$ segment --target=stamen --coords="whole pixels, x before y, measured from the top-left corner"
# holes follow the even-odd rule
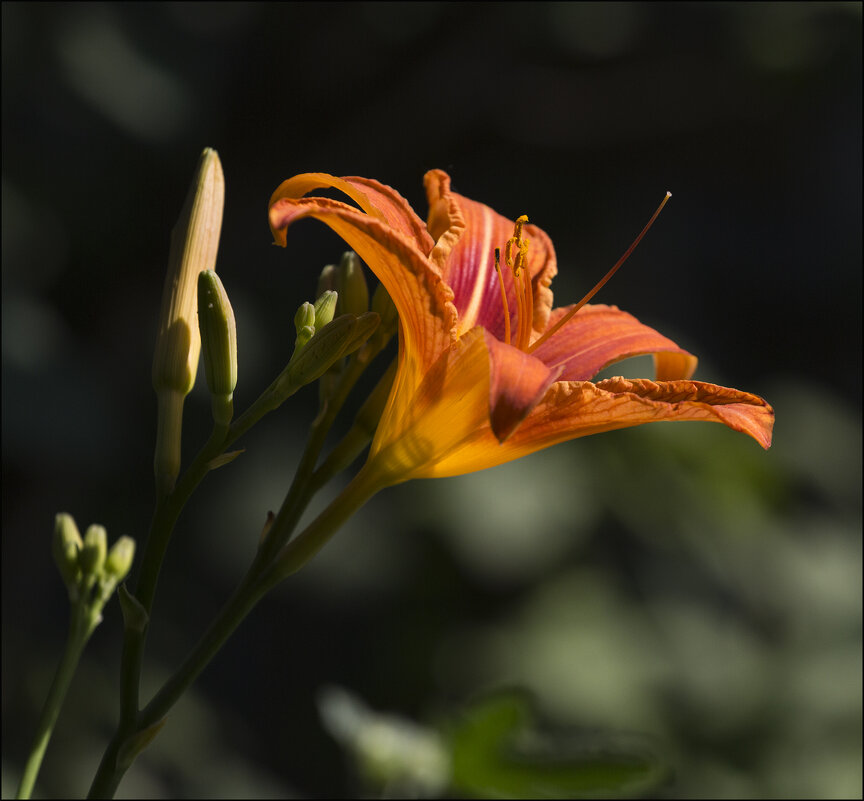
[[[517,256],[514,271],[514,277],[516,281],[516,290],[521,302],[520,306],[519,333],[516,344],[520,350],[524,350],[529,342],[533,324],[533,294],[530,274],[525,265],[528,249],[529,240],[523,240],[520,244],[520,251]]]
[[[550,328],[529,347],[527,352],[531,352],[545,342],[566,324],[605,284],[628,258],[652,225],[671,196],[671,192],[667,191],[666,195],[648,222],[633,242],[615,264],[599,282],[566,314],[554,325]]]
[[[528,221],[527,215],[520,215],[515,222],[513,235],[505,244],[505,263],[512,271],[514,279],[514,288],[517,304],[517,330],[515,346],[523,351],[529,342],[533,323],[533,294],[530,274],[526,268],[526,264],[529,240],[522,238],[522,228]],[[514,245],[519,248],[514,261],[513,252]]]
[[[514,288],[517,303],[516,336],[515,346],[522,350],[522,342],[524,325],[524,321],[526,316],[525,309],[525,301],[523,283],[520,279],[520,274],[524,274],[528,271],[523,271],[518,274],[516,266],[513,266]]]
[[[496,247],[494,251],[495,263],[495,268],[498,276],[501,293],[502,303],[504,311],[505,331],[505,344],[511,344],[511,327],[509,309],[506,292],[504,285],[503,276],[500,267],[500,248]]]

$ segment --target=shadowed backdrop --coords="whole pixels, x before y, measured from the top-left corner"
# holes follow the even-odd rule
[[[672,767],[665,797],[843,797],[860,793],[861,775],[861,383],[861,5],[856,3],[355,3],[2,4],[3,94],[3,795],[12,793],[65,632],[66,596],[49,554],[55,512],[143,540],[151,511],[155,405],[149,377],[170,233],[202,148],[218,150],[227,183],[218,269],[237,313],[239,353],[238,411],[252,401],[291,356],[294,310],[314,295],[319,269],[338,260],[345,245],[316,221],[291,227],[286,251],[273,246],[266,215],[268,197],[282,180],[306,170],[373,177],[398,189],[424,217],[423,172],[438,167],[451,173],[455,190],[514,218],[524,213],[553,238],[560,268],[552,287],[558,306],[576,301],[601,277],[637,234],[668,188],[674,196],[650,233],[596,301],[618,305],[701,357],[696,377],[760,394],[776,409],[775,444],[769,452],[720,426],[651,426],[579,440],[475,476],[397,486],[372,501],[309,567],[260,605],[169,718],[168,726],[121,784],[121,797],[339,797],[359,792],[348,758],[321,722],[315,700],[324,685],[342,685],[371,707],[430,725],[485,689],[511,685],[529,690],[541,720],[573,731],[635,732],[659,745]],[[212,475],[187,509],[169,550],[149,638],[145,685],[155,689],[185,654],[251,559],[265,513],[281,504],[316,406],[309,389],[248,435],[242,459]],[[114,605],[92,639],[44,764],[42,794],[83,794],[116,718],[120,618]],[[184,454],[190,456],[209,431],[209,398],[200,384],[187,402]],[[613,372],[648,375],[642,361]]]

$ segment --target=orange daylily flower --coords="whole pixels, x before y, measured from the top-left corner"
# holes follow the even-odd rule
[[[452,476],[487,468],[569,439],[655,421],[690,420],[715,421],[749,435],[765,448],[769,448],[774,417],[772,408],[756,394],[690,380],[698,359],[665,337],[612,305],[553,308],[550,283],[557,270],[554,250],[548,236],[522,216],[514,223],[485,205],[454,193],[447,173],[435,169],[425,175],[425,184],[430,210],[425,224],[395,190],[370,179],[314,173],[297,175],[281,184],[270,199],[270,223],[276,243],[286,246],[286,227],[302,217],[313,217],[327,224],[363,259],[389,292],[400,315],[398,372],[363,470],[372,491],[413,478]],[[613,378],[593,383],[589,380],[605,367],[627,357],[653,354],[656,380]],[[339,189],[358,206],[306,194],[322,189]]]

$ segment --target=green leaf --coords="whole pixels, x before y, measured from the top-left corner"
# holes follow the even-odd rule
[[[537,798],[634,797],[648,792],[662,782],[669,773],[664,761],[646,746],[623,742],[624,738],[606,734],[593,735],[590,743],[581,738],[575,740],[568,732],[554,738],[532,730],[529,702],[522,693],[511,692],[490,697],[473,706],[451,727],[449,741],[451,749],[454,789],[472,798]]]
[[[207,462],[206,466],[208,470],[212,471],[231,462],[246,450],[244,449],[241,449],[233,451],[227,452],[216,457]]]

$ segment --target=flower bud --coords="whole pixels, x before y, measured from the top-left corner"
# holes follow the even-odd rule
[[[154,357],[152,377],[158,400],[157,437],[154,461],[154,467],[159,495],[164,497],[173,488],[180,466],[180,443],[183,401],[194,384],[200,351],[200,335],[196,311],[197,277],[200,272],[214,269],[218,247],[224,201],[224,178],[217,152],[207,147],[202,153],[197,170],[179,218],[172,232],[167,272],[163,292],[159,331]]]
[[[277,392],[279,389],[278,384],[295,387],[310,383],[318,379],[335,361],[349,354],[361,346],[377,327],[379,319],[377,314],[368,312],[358,317],[350,315],[342,315],[317,332],[304,349],[293,357],[289,365],[277,381]]]
[[[338,299],[338,293],[334,291],[324,291],[318,298],[314,304],[315,318],[315,329],[319,330],[328,324],[333,320]]]
[[[224,178],[217,152],[207,147],[202,153],[197,170],[179,218],[172,231],[167,273],[163,293],[159,332],[153,366],[153,382],[157,393],[165,388],[187,395],[194,384],[200,349],[200,338],[196,310],[197,275],[202,271],[214,269],[219,241],[224,201]]]
[[[368,311],[369,305],[369,295],[368,288],[359,257],[352,251],[348,251],[343,254],[337,273],[337,289],[339,297],[339,313],[360,315]]]
[[[104,527],[95,524],[89,526],[85,534],[82,547],[79,552],[79,563],[82,573],[86,576],[97,576],[102,573],[105,563],[107,552],[107,534]]]
[[[83,545],[79,531],[72,516],[66,513],[58,513],[55,518],[55,525],[52,546],[53,557],[73,601],[77,599],[77,588],[81,573],[79,562],[79,553]]]
[[[109,551],[106,558],[103,572],[112,577],[118,582],[123,580],[126,576],[131,568],[134,557],[136,545],[135,540],[128,536],[121,536],[114,544]]]
[[[297,334],[295,341],[295,352],[299,351],[308,343],[315,333],[315,310],[313,304],[305,301],[298,309],[295,315],[294,320],[295,327]]]
[[[217,274],[209,269],[200,273],[198,277],[198,314],[202,343],[206,380],[211,394],[214,419],[217,424],[228,426],[233,415],[233,394],[237,380],[237,350],[235,317],[225,289]]]
[[[337,285],[338,268],[334,265],[326,265],[323,269],[319,277],[317,290],[318,297],[327,291],[337,291]]]

